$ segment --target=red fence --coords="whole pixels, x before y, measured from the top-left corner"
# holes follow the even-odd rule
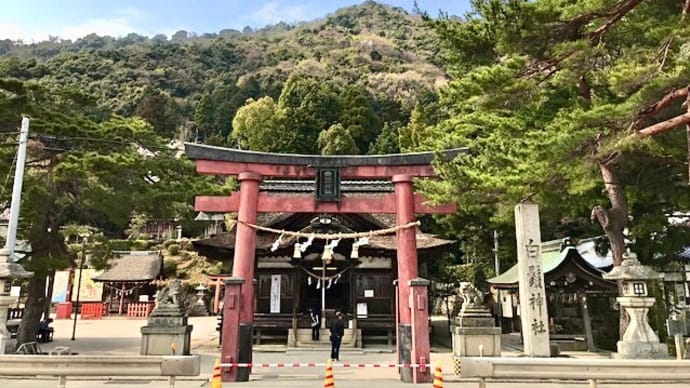
[[[69,319],[71,315],[72,311],[72,303],[70,302],[65,302],[63,303],[58,303],[56,306],[56,319]]]
[[[148,317],[154,308],[155,303],[130,303],[127,308],[127,317],[130,318],[148,318]]]
[[[105,308],[104,310],[104,303],[100,302],[101,303],[85,303],[81,304],[81,319],[102,319]]]

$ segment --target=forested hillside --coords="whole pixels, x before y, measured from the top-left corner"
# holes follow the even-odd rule
[[[339,10],[323,19],[297,25],[280,24],[257,30],[227,30],[199,35],[180,30],[169,39],[162,35],[148,37],[132,34],[119,38],[90,35],[75,41],[66,41],[55,38],[50,41],[27,45],[9,41],[0,41],[0,79],[9,77],[38,84],[49,90],[67,90],[93,102],[103,114],[116,114],[126,117],[139,116],[152,125],[158,134],[171,138],[262,150],[311,153],[397,152],[397,131],[408,123],[413,109],[420,100],[433,100],[438,86],[445,82],[445,75],[433,62],[436,52],[435,34],[421,20],[401,9],[370,2],[361,5]]]

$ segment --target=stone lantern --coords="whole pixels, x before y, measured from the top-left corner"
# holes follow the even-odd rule
[[[205,296],[208,289],[202,284],[200,284],[195,288],[197,299],[189,314],[192,316],[208,316],[208,311],[206,305],[204,301]]]
[[[18,263],[14,263],[10,256],[10,252],[7,248],[0,249],[0,354],[4,354],[6,350],[6,346],[10,336],[6,326],[7,316],[9,307],[15,298],[10,297],[11,283],[12,279],[23,279],[31,277],[33,273],[25,271],[23,267]]]
[[[609,273],[602,275],[605,279],[622,281],[622,296],[616,298],[620,305],[628,314],[630,321],[621,341],[618,341],[617,346],[618,353],[613,353],[613,358],[633,359],[668,358],[668,349],[665,344],[661,344],[657,335],[650,326],[648,320],[648,311],[655,301],[653,297],[648,296],[648,280],[660,279],[661,275],[647,266],[641,265],[635,253],[628,252],[623,255],[623,261],[620,266],[614,267]]]

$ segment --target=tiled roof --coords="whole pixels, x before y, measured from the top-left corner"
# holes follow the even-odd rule
[[[340,191],[343,193],[356,193],[379,192],[389,192],[393,191],[393,186],[391,182],[386,180],[344,180],[340,182]],[[260,185],[261,190],[275,192],[316,192],[316,187],[315,180],[266,180]]]

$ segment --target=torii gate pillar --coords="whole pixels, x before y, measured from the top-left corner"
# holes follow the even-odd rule
[[[258,209],[259,185],[263,178],[260,174],[249,172],[238,173],[240,203],[238,211],[236,230],[236,242],[232,272],[233,277],[245,280],[241,287],[241,294],[239,309],[239,339],[236,345],[230,344],[222,348],[222,358],[230,357],[241,363],[252,363],[252,348],[254,309],[254,281],[255,259],[256,230],[246,224],[256,224]],[[235,376],[223,374],[221,375],[229,381],[249,381],[250,368],[239,368]],[[229,313],[229,309],[224,309],[224,314]]]
[[[398,347],[399,361],[404,364],[424,363],[428,361],[430,349],[428,334],[428,304],[420,305],[416,303],[408,303],[412,295],[410,291],[411,281],[418,278],[418,264],[416,240],[416,228],[404,228],[396,232],[397,241],[398,291],[399,309],[398,314]],[[413,177],[409,175],[396,175],[391,178],[395,188],[396,210],[396,225],[402,225],[415,221],[415,214]],[[422,369],[402,368],[400,375],[402,381],[409,382],[431,382],[431,375],[428,373],[429,369]],[[426,341],[418,335],[414,335],[413,331],[417,333],[426,333]],[[412,320],[412,313],[415,313],[414,328]]]

